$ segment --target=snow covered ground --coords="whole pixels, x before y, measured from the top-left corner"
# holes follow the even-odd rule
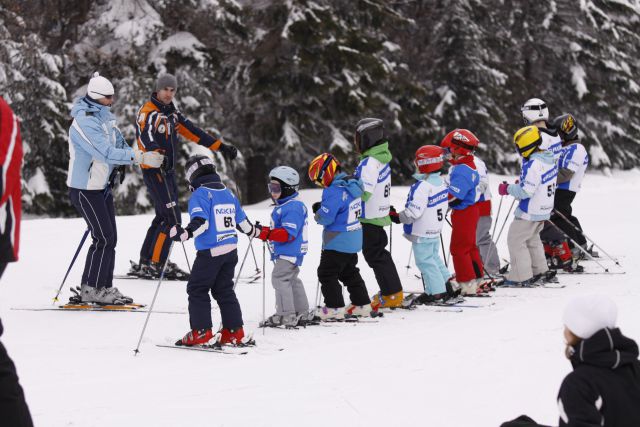
[[[139,356],[132,356],[146,314],[134,313],[97,313],[11,310],[17,307],[43,307],[49,305],[85,228],[82,219],[40,219],[23,221],[20,263],[10,265],[0,283],[0,312],[6,330],[2,340],[16,364],[36,426],[265,426],[366,425],[495,426],[524,412],[543,423],[557,424],[555,397],[561,381],[571,368],[563,354],[561,314],[565,302],[574,295],[597,292],[610,295],[619,305],[619,322],[625,334],[640,339],[640,278],[636,209],[629,207],[630,195],[638,193],[640,170],[614,173],[613,177],[588,174],[574,207],[587,233],[624,265],[627,275],[561,276],[565,289],[499,289],[491,300],[469,300],[475,304],[496,303],[491,307],[465,309],[463,313],[435,312],[421,309],[388,313],[377,323],[318,326],[293,331],[256,329],[262,314],[262,284],[240,284],[237,289],[248,331],[254,331],[258,346],[245,357],[159,348],[154,344],[172,342],[189,330],[185,282],[163,282],[155,309],[186,312],[182,314],[153,314]],[[136,259],[150,216],[118,217],[119,240],[115,273],[126,273],[129,259]],[[393,255],[406,289],[420,289],[420,282],[414,278],[415,268],[406,269],[410,245],[402,236],[400,226],[394,226]],[[320,228],[310,221],[311,250],[301,271],[310,301],[316,295],[316,272],[320,251]],[[119,280],[115,285],[138,302],[149,303],[157,283],[150,281]],[[252,219],[267,223],[269,210],[265,202],[246,209]],[[374,276],[361,257],[360,266],[372,294],[377,290]],[[271,268],[267,261],[267,316],[272,312],[274,300],[269,278]],[[394,187],[392,195],[396,207],[402,206],[408,188]],[[69,284],[79,284],[85,250],[70,277]],[[171,258],[186,269],[183,251],[177,246]],[[506,227],[498,245],[501,257],[507,258]],[[309,205],[320,198],[317,189],[302,193]],[[262,245],[254,242],[257,257],[261,264]],[[588,271],[601,271],[593,262],[586,262]],[[187,243],[189,259],[195,259],[192,243]],[[240,256],[246,251],[248,239],[242,238]],[[500,223],[511,201],[505,198]],[[245,271],[256,268],[250,256]],[[217,308],[213,309],[214,324],[220,320]],[[500,178],[493,177],[494,195]],[[445,225],[445,242],[449,241],[449,230]],[[64,300],[70,295],[67,287],[62,296]]]

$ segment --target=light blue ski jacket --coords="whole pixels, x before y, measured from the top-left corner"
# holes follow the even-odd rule
[[[67,186],[72,188],[88,190],[101,190],[106,188],[109,177],[115,165],[125,165],[132,164],[134,159],[134,150],[129,147],[117,126],[115,117],[111,112],[109,107],[100,104],[85,96],[76,100],[72,108],[71,115],[74,119],[69,131],[69,151],[70,155],[67,180]]]

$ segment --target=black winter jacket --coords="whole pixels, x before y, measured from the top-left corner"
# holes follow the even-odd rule
[[[560,417],[559,427],[640,427],[640,367],[638,347],[635,341],[622,335],[619,329],[605,329],[599,331],[590,338],[582,341],[574,348],[575,352],[570,359],[575,370],[565,378],[561,386],[558,397]]]

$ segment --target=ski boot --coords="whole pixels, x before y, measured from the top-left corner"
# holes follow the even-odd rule
[[[224,328],[219,331],[216,335],[216,342],[220,345],[243,346],[255,345],[255,342],[252,337],[252,334],[245,335],[242,327],[237,328]]]
[[[307,326],[314,325],[318,325],[320,321],[316,316],[316,310],[311,310],[304,313],[298,313],[298,321],[297,326],[305,327]]]
[[[402,307],[403,295],[403,290],[390,295],[382,295],[381,291],[372,298],[371,306],[374,311],[377,311],[384,308],[397,308]]]
[[[316,315],[321,321],[330,322],[336,321],[340,321],[345,319],[345,312],[344,307],[334,308],[330,308],[325,306],[317,309],[316,311]]]
[[[90,286],[85,284],[81,286],[80,294],[82,303],[92,303],[102,305],[125,305],[134,301],[129,297],[126,297],[119,292],[115,287],[101,287],[99,288]]]
[[[450,298],[452,298],[457,297],[461,295],[461,288],[459,284],[453,277],[449,278],[445,284],[446,290]]]
[[[372,309],[371,304],[357,306],[351,303],[345,310],[345,314],[349,317],[374,317],[378,313]]]
[[[208,343],[215,337],[211,329],[211,328],[204,329],[192,330],[185,335],[182,339],[176,341],[175,345],[180,346],[186,346],[203,345]]]
[[[296,329],[298,325],[298,317],[295,313],[293,314],[285,315],[281,315],[275,314],[266,319],[264,322],[260,322],[259,327],[263,328],[268,327],[279,327],[283,326],[287,329]]]
[[[547,263],[549,269],[561,269],[571,264],[574,258],[571,250],[566,240],[562,241],[545,242],[543,246]]]
[[[190,277],[190,274],[184,271],[178,267],[178,265],[170,261],[168,261],[166,266],[165,277],[169,280],[188,281]]]
[[[504,287],[525,288],[538,287],[536,286],[540,286],[534,282],[533,278],[521,281],[517,281],[511,280],[508,279],[504,281],[502,286]]]
[[[566,272],[569,273],[583,273],[584,271],[584,267],[576,262],[573,262],[572,264],[562,269]]]
[[[458,282],[460,287],[462,296],[476,296],[484,294],[484,291],[478,287],[478,279],[473,279],[466,282]]]
[[[532,282],[539,285],[543,285],[547,283],[559,283],[559,280],[557,276],[557,271],[555,270],[549,270],[544,273],[538,274],[533,276]]]

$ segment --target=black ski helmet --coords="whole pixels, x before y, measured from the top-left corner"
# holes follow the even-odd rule
[[[190,186],[193,186],[193,181],[202,176],[216,173],[216,167],[213,160],[206,156],[202,155],[197,155],[188,159],[185,165],[185,172],[186,178]]]
[[[557,131],[562,140],[565,142],[576,140],[578,139],[578,125],[576,120],[572,114],[567,113],[554,118],[551,124]]]
[[[362,153],[375,146],[386,142],[386,139],[384,131],[384,124],[381,119],[373,118],[365,118],[357,122],[355,134],[355,144],[358,151]]]

